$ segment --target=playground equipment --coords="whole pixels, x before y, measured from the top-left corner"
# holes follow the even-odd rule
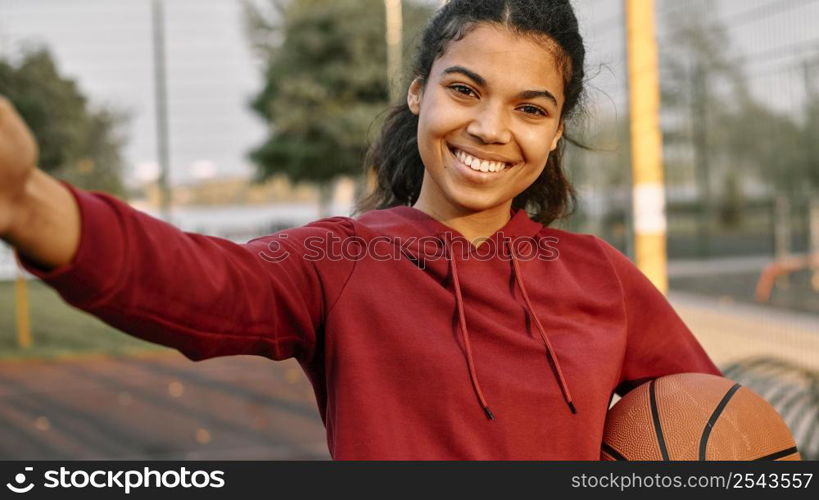
[[[776,260],[763,269],[758,280],[755,292],[755,299],[759,302],[768,302],[779,279],[795,272],[808,269],[812,271],[811,286],[815,292],[819,292],[819,199],[813,199],[810,205],[809,214],[810,247],[807,255],[789,255],[789,247],[787,210],[779,209],[782,205],[787,205],[785,201],[778,200],[777,206],[776,243]]]

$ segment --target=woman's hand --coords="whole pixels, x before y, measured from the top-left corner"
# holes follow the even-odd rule
[[[79,246],[80,232],[80,215],[77,203],[70,191],[58,181],[36,168],[38,148],[31,132],[7,99],[0,96],[0,238],[14,246],[20,254],[45,269],[55,268],[70,262]]]
[[[16,221],[21,217],[24,204],[25,187],[33,172],[37,161],[38,151],[33,135],[7,99],[0,95],[0,237],[6,236],[11,230]]]

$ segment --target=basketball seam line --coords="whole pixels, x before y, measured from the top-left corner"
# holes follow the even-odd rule
[[[655,393],[655,380],[651,381],[649,386],[650,404],[654,426],[662,458],[662,460],[667,461],[669,460],[667,449],[660,422]]]
[[[699,455],[699,461],[706,461],[706,451],[709,438],[714,425],[728,403],[733,396],[742,386],[737,382],[723,397],[706,424],[701,437]]]
[[[629,460],[625,457],[618,451],[609,444],[604,442],[602,445],[603,450],[610,455],[617,461],[627,461]]]
[[[791,455],[798,452],[797,447],[793,447],[774,453],[758,458],[754,459],[754,461],[758,461],[775,460]]]

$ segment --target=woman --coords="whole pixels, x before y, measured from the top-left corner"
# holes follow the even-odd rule
[[[598,459],[604,421],[611,396],[646,380],[675,372],[720,373],[660,293],[624,256],[596,237],[551,229],[547,225],[567,212],[573,192],[562,171],[561,156],[567,124],[582,96],[584,49],[570,2],[554,0],[452,0],[437,13],[425,30],[406,104],[392,112],[370,157],[378,169],[378,187],[357,218],[334,217],[238,245],[216,238],[184,233],[105,195],[88,193],[57,182],[33,168],[35,148],[24,126],[7,105],[0,116],[0,235],[16,247],[26,267],[58,290],[70,303],[133,335],[177,348],[193,360],[232,354],[260,354],[277,360],[295,356],[313,384],[332,456],[337,459]]]

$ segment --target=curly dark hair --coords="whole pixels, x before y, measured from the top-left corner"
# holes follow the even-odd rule
[[[565,130],[566,121],[578,112],[584,92],[584,67],[585,49],[573,8],[568,0],[451,0],[438,10],[424,29],[413,65],[413,76],[423,82],[428,79],[433,63],[446,49],[449,42],[460,40],[480,23],[493,23],[523,35],[547,38],[558,45],[558,57],[563,75],[565,101],[561,116],[565,132],[554,152],[550,155],[543,173],[523,192],[513,199],[513,207],[527,210],[533,219],[547,225],[573,212],[576,201],[575,191],[563,171],[562,160],[566,141],[575,143]],[[376,185],[374,191],[360,200],[356,208],[358,212],[415,203],[419,196],[424,170],[417,143],[418,119],[405,102],[390,109],[379,136],[369,149],[364,168],[376,170]]]

